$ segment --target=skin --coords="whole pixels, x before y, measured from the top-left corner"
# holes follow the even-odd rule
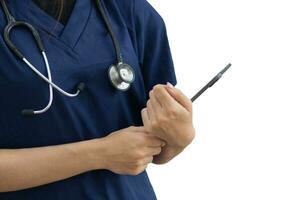
[[[92,170],[106,169],[118,174],[133,175],[139,174],[145,170],[149,163],[163,164],[169,161],[177,155],[193,140],[195,133],[192,123],[192,105],[188,98],[178,89],[163,85],[156,85],[150,93],[150,98],[147,103],[147,107],[140,112],[145,126],[137,127],[131,126],[112,133],[105,137],[73,143],[42,147],[19,149],[0,149],[0,192],[7,192],[30,188],[42,185],[71,177]]]
[[[178,89],[174,87],[169,83],[166,85],[156,85],[149,93],[149,99],[147,102],[147,107],[141,110],[143,122],[146,129],[149,133],[158,137],[164,140],[167,144],[162,148],[162,152],[158,155],[154,156],[153,163],[159,164],[163,164],[167,162],[173,158],[181,152],[191,143],[195,136],[195,128],[194,130],[192,115],[193,113],[191,100],[186,96]]]
[[[150,98],[145,109],[141,111],[144,127],[136,127],[132,126],[112,133],[105,137],[73,143],[41,147],[20,149],[0,149],[0,192],[7,192],[20,190],[34,187],[65,179],[92,170],[106,169],[119,174],[132,175],[136,175],[144,171],[150,163],[162,164],[168,162],[186,148],[194,138],[195,132],[192,122],[192,103],[181,91],[171,86],[160,85],[156,85],[150,93]]]
[[[136,175],[145,170],[148,164],[152,162],[154,155],[161,153],[161,147],[165,145],[165,142],[158,138],[147,133],[144,127],[134,127],[133,126],[114,132],[107,136],[102,138],[67,144],[35,148],[17,149],[4,149],[0,150],[0,192],[14,191],[42,185],[60,180],[89,171],[99,169],[107,169],[119,174]]]

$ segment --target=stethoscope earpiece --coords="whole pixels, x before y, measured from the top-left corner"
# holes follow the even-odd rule
[[[26,109],[22,110],[22,115],[29,116],[33,116],[34,114],[34,110],[30,109]]]
[[[77,87],[77,90],[82,91],[83,91],[85,87],[85,83],[81,82],[80,82]]]

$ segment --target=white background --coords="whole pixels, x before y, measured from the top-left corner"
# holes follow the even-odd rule
[[[228,63],[232,62],[232,67],[214,87],[210,89],[194,103],[194,123],[197,130],[197,136],[190,146],[185,149],[183,153],[165,165],[157,165],[151,164],[148,168],[149,175],[159,200],[293,200],[300,200],[300,192],[300,82],[299,78],[300,56],[300,20],[299,1],[294,0],[253,0],[249,1],[241,0],[186,0],[182,1],[166,0],[148,0],[163,18],[166,24],[178,81],[177,87],[191,97],[198,90]]]

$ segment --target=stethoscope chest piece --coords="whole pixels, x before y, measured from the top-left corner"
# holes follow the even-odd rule
[[[108,75],[111,82],[114,87],[119,90],[124,91],[128,90],[133,82],[135,78],[135,74],[133,68],[129,65],[125,63],[119,63],[116,65],[111,65],[108,70]]]

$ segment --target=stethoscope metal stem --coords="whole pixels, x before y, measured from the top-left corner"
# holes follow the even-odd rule
[[[53,89],[51,85],[49,83],[49,101],[47,105],[43,109],[39,110],[26,109],[22,110],[22,114],[25,115],[29,115],[40,114],[45,112],[51,107],[53,100]],[[45,53],[43,51],[44,59],[46,64],[46,68],[50,83],[52,80],[51,72],[50,70],[48,61]],[[25,63],[26,61],[30,64],[25,58],[24,61]]]
[[[82,83],[80,83],[78,84],[76,93],[69,93],[65,91],[58,86],[54,83],[51,80],[49,76],[49,79],[46,77],[41,73],[25,58],[23,58],[23,60],[30,68],[31,69],[41,78],[45,81],[55,89],[61,93],[62,94],[69,97],[74,97],[78,95],[83,88]],[[49,66],[48,60],[46,55],[45,52],[42,52],[46,66],[48,66],[47,68],[49,68]]]

